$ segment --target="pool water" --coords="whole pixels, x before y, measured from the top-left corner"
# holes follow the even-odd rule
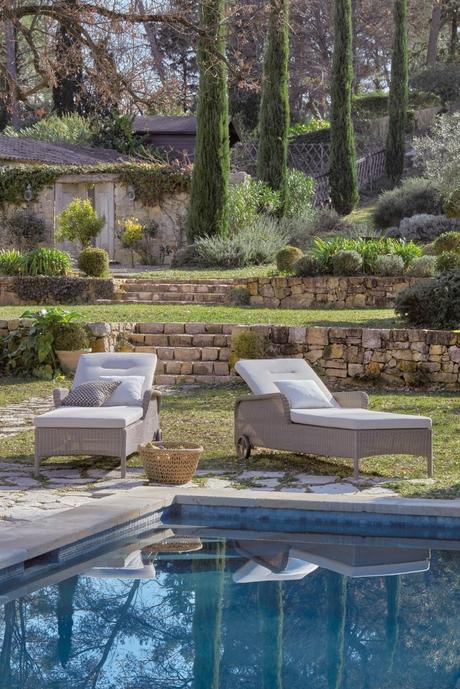
[[[0,689],[455,689],[460,686],[460,554],[454,550],[431,550],[425,547],[368,546],[365,541],[297,543],[175,536],[163,543],[136,540],[96,559],[53,574],[43,586],[39,578],[18,596],[13,588],[1,595],[0,636]]]

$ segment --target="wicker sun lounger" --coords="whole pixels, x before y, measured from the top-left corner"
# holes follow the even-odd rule
[[[160,438],[160,392],[152,389],[154,375],[157,359],[156,354],[144,353],[94,353],[81,355],[72,388],[86,382],[95,380],[102,376],[144,376],[141,402],[136,406],[68,407],[61,406],[62,401],[68,393],[67,389],[54,389],[55,409],[34,418],[35,432],[35,474],[39,473],[41,458],[53,456],[78,455],[111,456],[121,459],[121,477],[126,476],[126,458],[137,450],[138,446]]]
[[[332,394],[305,360],[293,358],[266,360],[240,360],[235,368],[254,394],[237,400],[235,407],[235,441],[238,458],[248,458],[252,448],[259,447],[326,456],[335,456],[354,459],[354,479],[359,476],[360,459],[378,455],[412,455],[426,458],[428,477],[433,475],[431,419],[427,417],[379,412],[368,410],[368,395],[363,392],[349,391]],[[314,381],[331,403],[328,408],[291,408],[287,397],[279,391],[274,381]]]

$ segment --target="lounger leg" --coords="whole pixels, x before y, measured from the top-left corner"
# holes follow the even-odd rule
[[[123,454],[121,457],[121,478],[125,478],[126,474],[126,462],[127,464],[126,454]]]
[[[37,477],[39,476],[40,464],[41,457],[37,449],[35,450],[34,467],[34,476]]]
[[[427,457],[427,474],[429,478],[433,478],[433,456],[432,447],[429,454]]]

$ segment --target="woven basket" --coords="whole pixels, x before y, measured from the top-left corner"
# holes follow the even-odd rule
[[[154,442],[139,447],[139,456],[143,463],[146,476],[149,480],[157,483],[178,485],[188,483],[193,477],[203,450],[201,445],[190,444],[186,447],[180,443],[173,443]]]

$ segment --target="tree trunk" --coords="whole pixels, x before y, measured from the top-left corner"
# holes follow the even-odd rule
[[[12,601],[4,605],[5,623],[5,627],[3,640],[0,655],[0,686],[4,689],[11,689],[12,684],[11,658],[13,641],[14,630],[16,619],[16,602]]]
[[[7,19],[4,24],[6,59],[6,70],[8,86],[8,94],[9,96],[7,106],[9,116],[12,126],[16,129],[20,129],[20,121],[18,97],[17,49],[16,36],[16,30],[12,21]],[[11,5],[13,10],[16,4],[15,0],[12,0]]]
[[[74,608],[73,605],[74,597],[78,581],[78,576],[75,576],[58,584],[58,595],[57,608],[56,612],[58,625],[58,633],[57,654],[62,667],[65,667],[71,655],[72,643],[73,617]]]
[[[428,42],[426,62],[428,66],[434,65],[437,61],[438,47],[438,41],[441,23],[441,6],[442,0],[435,0],[433,5]]]
[[[457,47],[458,43],[458,10],[457,6],[452,8],[451,23],[451,32],[449,48],[449,62],[456,62]]]
[[[332,572],[326,572],[326,579],[327,601],[327,645],[326,649],[327,665],[327,683],[328,689],[339,689],[342,685],[344,667],[345,643],[345,630],[347,603],[347,582],[345,577]]]
[[[153,24],[148,22],[144,24],[144,28],[147,38],[149,44],[150,50],[160,82],[164,86],[167,78],[166,71],[163,59],[163,56],[159,48],[156,36],[155,28]],[[144,14],[146,13],[145,6],[143,0],[136,0],[139,13]]]
[[[282,669],[283,665],[283,629],[284,621],[283,598],[282,582],[267,582],[258,584],[258,599],[262,641],[262,678],[261,689],[283,689]]]

